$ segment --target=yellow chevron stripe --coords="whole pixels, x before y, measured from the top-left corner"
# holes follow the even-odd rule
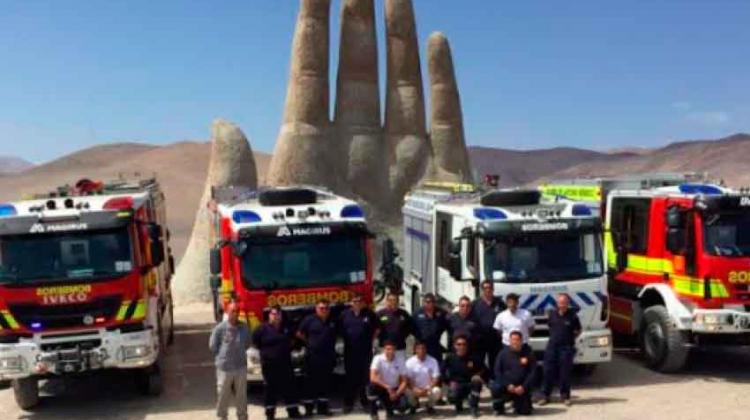
[[[131,318],[132,319],[140,319],[145,318],[146,314],[146,303],[145,299],[140,299],[142,300],[139,300]]]
[[[15,319],[10,313],[9,311],[3,309],[2,314],[7,322],[11,329],[15,329],[19,328],[19,325]]]
[[[131,302],[132,301],[123,301],[118,311],[116,318],[117,321],[123,321],[127,312],[127,310]]]

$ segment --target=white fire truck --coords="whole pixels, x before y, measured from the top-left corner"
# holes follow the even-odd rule
[[[412,313],[418,306],[422,295],[433,292],[443,306],[453,310],[462,295],[473,298],[479,295],[479,283],[488,279],[494,282],[496,295],[504,296],[511,292],[520,295],[520,306],[533,314],[537,325],[529,342],[535,351],[544,351],[549,334],[546,324],[547,312],[555,307],[557,293],[567,293],[571,299],[571,306],[577,310],[584,330],[578,339],[575,363],[589,365],[610,361],[612,354],[611,331],[606,327],[609,309],[601,239],[601,223],[586,205],[570,203],[541,203],[539,190],[491,190],[483,193],[466,184],[433,184],[425,185],[407,195],[403,209],[404,225],[404,295]]]
[[[289,330],[293,332],[302,317],[311,313],[317,300],[324,298],[331,302],[331,316],[335,318],[350,300],[354,293],[360,294],[368,304],[372,304],[373,273],[372,254],[372,236],[367,227],[364,211],[357,203],[319,188],[303,187],[270,188],[257,191],[237,187],[214,189],[209,207],[212,215],[212,242],[217,245],[211,252],[211,285],[215,295],[215,312],[218,321],[221,317],[222,307],[233,298],[238,303],[241,321],[247,323],[252,331],[266,318],[269,307],[278,305],[283,308]],[[253,381],[262,380],[258,350],[251,348],[248,352],[248,378]],[[292,354],[298,373],[304,353],[297,347]],[[338,343],[337,352],[341,355],[343,351],[342,343]]]
[[[66,375],[101,369],[130,369],[137,374],[138,384],[144,393],[159,394],[162,386],[158,362],[173,336],[173,309],[170,289],[173,261],[166,243],[166,214],[164,194],[155,180],[121,181],[106,184],[83,179],[74,186],[64,186],[51,193],[42,194],[26,200],[0,204],[0,380],[12,380],[17,402],[24,409],[38,404],[38,380],[55,375]]]

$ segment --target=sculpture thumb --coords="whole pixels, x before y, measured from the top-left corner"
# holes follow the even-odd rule
[[[211,198],[211,188],[219,186],[234,186],[257,187],[257,174],[255,161],[249,144],[244,134],[239,127],[225,120],[218,119],[213,122],[211,129],[212,134],[210,162],[203,195],[197,211],[189,244],[172,280],[172,286],[176,303],[181,304],[211,301],[212,296],[209,283],[209,251],[212,246],[209,239],[210,220],[207,206]]]

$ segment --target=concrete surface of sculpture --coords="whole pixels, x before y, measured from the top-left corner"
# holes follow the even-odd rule
[[[172,282],[175,299],[178,304],[210,301],[211,295],[209,280],[209,249],[214,245],[209,242],[209,226],[210,220],[207,205],[211,197],[211,186],[238,186],[257,187],[257,176],[254,158],[249,143],[240,128],[227,121],[219,119],[213,122],[211,129],[211,153],[208,173],[203,194],[196,215],[191,237],[184,255],[177,269]]]
[[[460,101],[449,43],[441,33],[435,33],[429,38],[427,55],[431,97],[431,121],[429,134],[426,125],[425,104],[414,10],[411,0],[385,0],[387,70],[384,123],[381,125],[375,13],[373,0],[342,0],[339,58],[333,121],[329,117],[329,0],[302,0],[293,41],[290,72],[283,120],[268,174],[268,184],[273,185],[312,184],[325,186],[342,194],[354,194],[368,203],[370,208],[384,216],[394,213],[406,192],[421,180],[471,181],[471,174],[464,136]]]

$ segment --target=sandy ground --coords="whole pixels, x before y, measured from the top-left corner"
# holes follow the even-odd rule
[[[620,350],[613,362],[600,368],[588,379],[580,379],[574,389],[574,405],[568,409],[558,403],[537,409],[535,417],[553,419],[583,418],[602,419],[746,419],[750,410],[750,349],[738,348],[732,350],[699,352],[691,360],[690,368],[680,375],[660,375],[643,368],[635,354]],[[206,345],[211,326],[210,312],[205,305],[178,309],[176,314],[179,325],[174,346],[170,349],[166,362],[166,392],[159,398],[145,398],[136,392],[129,376],[120,372],[48,382],[43,385],[43,401],[33,412],[23,412],[16,407],[11,389],[0,389],[0,419],[165,419],[193,420],[214,418],[214,373]],[[264,419],[259,391],[251,390],[250,419]],[[489,396],[484,393],[482,407],[484,417],[490,417]],[[438,412],[441,417],[452,417],[451,410],[444,408]],[[367,419],[364,414],[356,414],[336,418]],[[279,417],[286,415],[282,410]]]

